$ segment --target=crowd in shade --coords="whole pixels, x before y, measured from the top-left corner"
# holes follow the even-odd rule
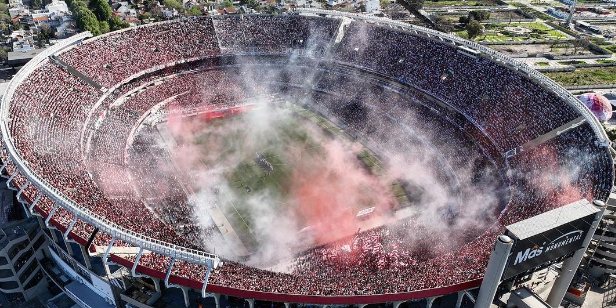
[[[220,235],[215,228],[204,228],[193,221],[194,212],[178,179],[172,175],[160,175],[166,153],[156,146],[151,127],[139,128],[140,121],[151,114],[230,108],[266,90],[306,96],[316,109],[335,116],[352,133],[375,142],[396,131],[390,128],[400,123],[422,130],[439,130],[431,142],[452,148],[451,164],[462,164],[469,147],[482,152],[500,168],[508,168],[502,180],[509,184],[510,196],[491,225],[463,236],[467,239],[453,247],[411,219],[359,233],[330,244],[313,248],[296,256],[291,271],[282,273],[252,267],[230,260],[211,275],[210,284],[256,291],[319,295],[361,295],[416,291],[462,283],[482,278],[493,242],[507,225],[579,199],[606,198],[612,183],[609,152],[600,146],[591,127],[586,123],[505,161],[502,155],[580,116],[578,112],[553,93],[517,71],[487,58],[463,54],[450,43],[378,25],[356,22],[342,26],[341,20],[299,16],[237,16],[225,17],[201,17],[134,28],[88,40],[61,53],[58,58],[109,90],[103,92],[54,63],[44,60],[18,87],[10,103],[9,129],[18,152],[26,165],[58,192],[86,210],[118,226],[174,245],[205,250],[209,239]],[[35,208],[63,231],[73,223],[75,216],[55,203],[20,174],[12,178],[16,186],[25,187],[21,197],[35,203]],[[205,267],[176,260],[172,270],[173,275],[203,282]],[[165,273],[171,258],[153,253],[145,253],[138,264]],[[78,219],[71,229],[73,236],[87,240],[95,228]],[[105,247],[112,237],[99,231],[93,244]],[[415,227],[421,241],[411,241],[400,233]],[[468,143],[449,137],[453,128],[468,138]],[[10,175],[17,169],[12,161],[6,167]],[[116,240],[115,245],[129,245]]]

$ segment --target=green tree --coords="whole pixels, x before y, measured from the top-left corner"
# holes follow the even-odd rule
[[[144,20],[148,20],[152,18],[152,13],[148,12],[144,12],[146,13],[139,15],[139,17],[138,18],[143,21]]]
[[[187,15],[191,16],[195,16],[202,15],[202,13],[201,9],[197,6],[193,6],[190,10],[187,11]]]
[[[83,7],[78,7],[76,11],[75,10],[76,15],[76,19],[77,25],[81,30],[85,31],[89,31],[96,36],[101,34],[100,29],[99,23],[94,13],[88,9]]]
[[[165,17],[161,8],[157,6],[155,6],[150,9],[150,12],[152,15],[156,20],[160,20],[164,18]]]
[[[442,32],[449,33],[453,31],[454,30],[454,26],[452,22],[441,16],[436,16],[433,20],[435,26],[437,30]]]
[[[104,34],[109,32],[110,31],[110,27],[107,21],[99,21],[99,26],[101,34]]]
[[[2,13],[0,13],[0,25],[4,25],[6,28],[11,23],[11,19],[9,15]]]
[[[0,12],[8,13],[8,7],[6,3],[0,3]]]
[[[614,128],[609,128],[604,125],[606,124],[602,122],[601,124],[607,135],[609,140],[611,141],[615,141],[616,139],[616,129]]]
[[[228,7],[233,7],[233,3],[231,1],[225,0],[227,1],[223,1],[222,4],[223,6],[227,8]]]
[[[180,12],[184,10],[183,4],[180,2],[176,0],[164,0],[163,3],[164,6],[170,9],[174,9]]]
[[[118,17],[114,17],[110,19],[108,23],[110,30],[110,31],[114,31],[130,27],[130,24],[122,20],[121,21]]]
[[[34,9],[41,9],[45,6],[44,5],[42,0],[32,0],[31,3],[31,7]]]
[[[41,45],[49,42],[49,39],[54,36],[55,29],[54,29],[48,24],[44,23],[39,26],[39,32],[37,35],[37,39],[38,41]]]
[[[90,6],[92,11],[96,16],[99,21],[106,21],[110,19],[112,15],[112,10],[109,4],[106,0],[91,0],[90,2]]]
[[[474,11],[470,11],[468,15],[469,20],[472,19],[479,21],[488,20],[490,17],[490,12],[485,10],[472,10]]]
[[[258,7],[260,3],[259,2],[258,0],[244,0],[240,3],[244,4],[249,7],[252,8]]]
[[[1,47],[0,48],[0,61],[4,61],[3,62],[8,60],[8,52],[10,51],[10,47],[3,46]]]
[[[402,5],[411,10],[418,10],[422,9],[424,4],[424,0],[404,0],[400,1],[403,2]]]
[[[466,26],[466,32],[467,30],[469,40],[472,40],[483,33],[483,27],[479,22],[475,20],[471,20]]]

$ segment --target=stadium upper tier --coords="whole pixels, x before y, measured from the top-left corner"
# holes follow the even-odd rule
[[[207,291],[266,300],[331,304],[381,302],[437,296],[479,286],[495,239],[507,225],[583,198],[606,200],[614,179],[608,139],[595,117],[564,89],[527,67],[482,46],[430,30],[383,19],[330,12],[328,17],[307,16],[318,11],[306,11],[297,15],[239,15],[191,18],[127,29],[93,38],[73,37],[33,59],[15,76],[2,100],[1,117],[3,167],[22,198],[48,222],[82,245],[92,244],[90,250],[111,245],[140,247],[151,253],[122,257],[110,253],[111,260],[131,268],[137,259],[136,271],[197,289],[202,289],[208,266],[217,266],[218,258],[208,252],[193,233],[216,233],[216,230],[203,230],[188,219],[193,213],[181,189],[170,189],[165,199],[152,195],[130,195],[134,187],[180,187],[173,175],[150,181],[159,158],[136,162],[134,156],[149,139],[141,124],[158,122],[169,113],[194,114],[207,110],[229,109],[256,95],[275,92],[291,96],[310,96],[318,107],[336,117],[350,132],[376,141],[395,125],[421,126],[439,131],[429,145],[457,150],[441,151],[454,174],[469,153],[479,154],[499,169],[499,180],[507,185],[506,201],[499,203],[495,222],[456,247],[428,257],[405,246],[396,251],[395,263],[388,248],[387,266],[368,266],[381,260],[378,254],[359,260],[330,261],[344,243],[339,242],[312,249],[297,257],[297,269],[286,274],[255,268],[229,260],[212,272]],[[374,240],[387,247],[398,247],[396,233],[381,228],[360,233],[354,241],[364,244]],[[343,112],[339,107],[358,99],[358,93],[366,93],[359,103],[361,112]],[[146,199],[163,205],[152,210],[142,201]],[[401,229],[414,228],[409,220],[398,225]],[[371,114],[387,113],[389,122]],[[248,85],[240,82],[248,76],[255,81]],[[412,111],[414,124],[407,124]],[[163,218],[171,214],[173,221]]]

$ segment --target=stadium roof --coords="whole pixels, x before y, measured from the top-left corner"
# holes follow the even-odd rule
[[[591,204],[588,200],[583,199],[564,206],[507,226],[508,231],[519,239],[525,239],[547,231],[556,227],[576,220],[596,213],[600,210]]]

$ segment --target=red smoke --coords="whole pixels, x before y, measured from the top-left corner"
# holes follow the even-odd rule
[[[363,169],[352,150],[335,141],[329,141],[322,144],[326,153],[325,157],[300,162],[293,170],[291,189],[291,197],[295,203],[297,216],[304,219],[303,224],[309,227],[316,243],[326,243],[355,233],[360,227],[375,226],[377,221],[381,222],[382,215],[389,209],[392,198],[391,193],[373,176]],[[370,218],[370,221],[360,222],[356,217],[358,210],[372,206],[376,207]]]

